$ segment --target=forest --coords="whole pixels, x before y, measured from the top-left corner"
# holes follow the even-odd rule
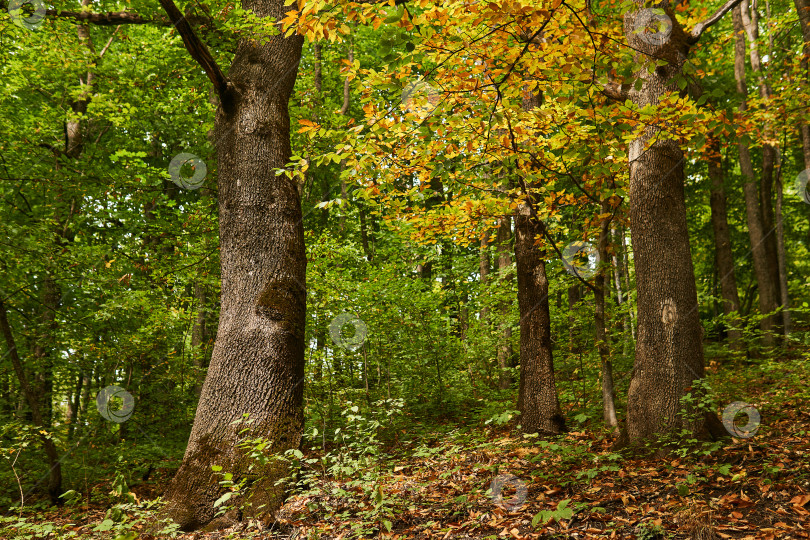
[[[810,535],[810,0],[190,0],[0,0],[0,539],[181,539],[799,539]]]

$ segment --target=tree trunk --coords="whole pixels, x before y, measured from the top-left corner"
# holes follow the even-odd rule
[[[630,304],[627,309],[628,316],[632,339],[634,343],[636,339],[636,326],[633,306],[631,301],[630,272],[630,259],[627,247],[624,228],[623,227],[619,230],[621,235],[620,242],[622,251],[621,256],[623,261],[622,268],[627,292],[626,301],[631,303]]]
[[[70,406],[71,414],[67,437],[68,441],[72,440],[76,427],[81,418],[80,414],[82,390],[85,379],[85,373],[80,369],[77,378],[76,388]]]
[[[801,64],[804,68],[807,76],[808,82],[810,82],[810,0],[794,0],[795,5],[800,23],[801,32],[804,44]],[[802,122],[800,125],[800,129],[802,141],[802,146],[805,168],[810,170],[810,124]]]
[[[673,432],[684,427],[696,432],[704,426],[702,421],[691,423],[679,415],[680,401],[695,380],[703,376],[704,366],[696,288],[688,234],[684,190],[684,156],[676,141],[657,138],[660,127],[650,126],[630,146],[630,181],[629,186],[631,239],[635,262],[638,302],[638,338],[633,372],[628,393],[626,433],[622,441],[635,445],[659,435]],[[678,90],[674,77],[680,76],[689,51],[687,38],[671,10],[666,8],[673,30],[661,44],[648,43],[634,29],[636,13],[625,14],[625,35],[630,46],[640,52],[638,61],[643,63],[636,75],[642,82],[641,88],[629,89],[629,97],[638,108],[657,104],[666,93]],[[655,68],[653,56],[667,59],[667,64]]]
[[[732,317],[731,323],[734,328],[729,329],[728,333],[729,341],[734,349],[739,349],[742,345],[739,315],[740,304],[735,273],[735,267],[727,218],[726,199],[724,187],[724,174],[719,139],[713,138],[710,144],[710,153],[708,157],[708,175],[711,181],[710,198],[711,218],[714,235],[715,249],[717,268],[719,275],[724,312],[727,316]]]
[[[762,169],[760,177],[760,206],[762,210],[763,227],[766,232],[764,240],[768,263],[768,268],[775,296],[777,309],[781,302],[782,294],[779,273],[778,241],[774,233],[776,229],[773,199],[774,171],[778,149],[764,141],[762,147]],[[749,10],[747,0],[743,0],[739,5],[743,25],[748,41],[749,56],[752,72],[757,81],[759,94],[764,101],[771,98],[772,90],[764,75],[758,45],[759,29],[759,16],[757,8]],[[765,123],[763,131],[766,139],[773,139],[773,127]],[[779,318],[774,319],[775,326],[779,326]]]
[[[545,267],[544,253],[534,244],[539,229],[532,218],[530,208],[524,202],[516,216],[515,255],[517,268],[518,298],[520,317],[520,371],[518,409],[521,413],[521,425],[524,433],[558,434],[566,430],[565,421],[559,404],[555,382],[551,340],[548,283]]]
[[[57,328],[56,319],[56,314],[61,296],[61,292],[53,276],[48,271],[48,276],[44,280],[42,284],[41,300],[40,329],[37,341],[34,350],[35,365],[38,372],[35,378],[37,387],[35,391],[40,404],[43,426],[50,428],[53,422],[53,359],[52,352],[55,342],[55,333]]]
[[[577,282],[567,287],[568,314],[569,351],[572,355],[582,353],[579,341],[578,328],[579,324],[576,318],[576,309],[577,305],[582,299],[582,288],[581,283]]]
[[[373,237],[368,227],[366,215],[367,210],[365,204],[362,200],[358,200],[357,203],[358,207],[359,221],[361,236],[361,242],[367,261],[371,262],[373,259],[373,251],[372,249]]]
[[[617,427],[618,423],[615,407],[615,401],[612,365],[607,337],[605,315],[605,299],[606,293],[609,289],[610,277],[607,262],[609,260],[608,249],[610,235],[608,219],[603,219],[600,228],[600,233],[598,243],[598,250],[600,263],[594,286],[594,299],[595,303],[594,316],[597,349],[601,360],[602,374],[603,419],[606,425],[612,428],[618,433]],[[610,207],[606,201],[602,201],[600,214],[611,214]]]
[[[210,529],[229,525],[237,515],[234,511],[214,521],[214,503],[225,490],[210,466],[217,465],[233,475],[234,483],[247,477],[249,484],[245,516],[272,516],[283,502],[284,489],[275,483],[287,473],[279,462],[260,470],[247,471],[253,462],[239,446],[240,431],[249,426],[248,436],[270,440],[269,453],[299,447],[303,426],[304,333],[306,304],[304,239],[300,202],[296,182],[283,175],[276,176],[275,170],[286,165],[291,154],[288,103],[295,81],[302,48],[302,37],[282,38],[279,34],[261,44],[247,39],[240,40],[228,75],[234,91],[219,106],[216,117],[222,289],[220,320],[212,357],[182,465],[166,493],[167,513],[186,531],[207,525]],[[283,0],[243,0],[243,6],[261,17],[283,18]],[[252,424],[236,423],[247,414]]]
[[[490,233],[487,229],[482,235],[480,240],[479,257],[479,274],[480,278],[479,283],[479,287],[482,291],[487,284],[490,271],[490,262],[488,244]],[[488,308],[485,306],[481,306],[479,313],[479,318],[482,330],[486,327],[488,316]]]
[[[776,206],[775,210],[776,230],[777,250],[779,277],[782,311],[782,325],[783,335],[787,337],[791,334],[792,328],[792,323],[791,319],[787,272],[787,257],[784,239],[783,206],[783,192],[782,175],[781,154],[777,156],[778,163],[776,177]]]
[[[5,339],[12,365],[22,390],[23,395],[29,406],[32,420],[37,427],[41,428],[45,427],[36,394],[28,382],[15,342],[4,303],[0,299],[0,329]],[[48,491],[52,504],[59,504],[63,501],[59,497],[62,493],[61,485],[62,481],[61,466],[57,449],[53,441],[45,435],[40,434],[41,441],[47,458],[49,470]]]
[[[511,387],[513,379],[508,369],[514,367],[512,343],[512,330],[510,318],[511,307],[508,302],[501,302],[498,306],[499,333],[497,351],[497,356],[499,371],[499,389],[507,389]],[[506,280],[506,274],[512,263],[510,254],[512,234],[510,216],[498,217],[498,224],[496,244],[496,260],[499,283]]]
[[[752,250],[753,264],[758,286],[760,310],[762,314],[774,312],[778,307],[777,293],[772,276],[770,259],[766,250],[765,237],[771,232],[765,228],[749,145],[742,139],[738,144],[739,157],[741,170],[744,180],[744,191],[747,223]],[[744,112],[747,107],[745,96],[747,95],[745,67],[745,32],[740,6],[733,8],[733,20],[735,35],[735,76],[737,83],[737,90],[743,97],[740,107],[740,112]],[[774,315],[762,318],[761,329],[764,334],[764,345],[769,346],[773,344]]]
[[[194,293],[196,306],[196,315],[192,330],[191,343],[193,364],[195,368],[194,380],[195,378],[194,391],[196,396],[200,396],[205,378],[204,374],[204,370],[207,366],[207,349],[206,345],[208,341],[207,317],[208,315],[206,303],[207,297],[205,284],[198,280],[194,285]]]

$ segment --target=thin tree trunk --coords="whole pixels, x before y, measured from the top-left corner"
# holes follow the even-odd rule
[[[612,268],[612,273],[616,295],[616,304],[620,305],[624,302],[621,283],[621,264],[622,260],[617,253],[617,247],[614,248],[611,254]],[[611,237],[615,247],[617,245],[616,240],[618,236],[616,228],[611,228]]]
[[[576,316],[577,305],[582,299],[582,288],[579,282],[570,285],[567,289],[568,315],[569,352],[573,355],[581,353],[581,346],[578,340],[579,326]]]
[[[367,261],[371,262],[373,259],[373,253],[369,239],[371,232],[368,228],[366,214],[366,207],[363,201],[359,200],[357,203],[358,207],[359,222],[361,235],[361,241],[364,253],[366,257]]]
[[[194,323],[192,329],[192,337],[191,342],[193,363],[195,370],[194,381],[194,391],[196,396],[200,396],[205,378],[204,370],[207,366],[207,345],[208,339],[207,318],[208,314],[206,305],[207,297],[205,285],[198,280],[194,285],[194,292],[196,308],[196,314]]]
[[[317,94],[318,104],[321,105],[322,89],[322,46],[320,41],[315,41],[313,45],[314,53],[314,84]]]
[[[166,493],[166,511],[185,531],[205,526],[211,529],[230,525],[244,513],[245,518],[271,516],[282,504],[286,490],[276,482],[288,473],[281,462],[270,464],[258,473],[249,469],[253,461],[238,444],[246,427],[248,436],[272,441],[268,451],[273,453],[299,447],[303,428],[304,337],[306,300],[305,275],[306,264],[301,207],[296,182],[274,171],[285,166],[291,156],[288,102],[296,79],[303,38],[274,36],[260,43],[247,38],[240,40],[230,69],[228,85],[216,116],[222,289],[220,318],[215,345],[183,462]],[[233,475],[233,482],[248,479],[246,506],[214,520],[214,503],[226,490],[219,482],[222,478],[211,469],[214,464]],[[283,0],[242,0],[243,7],[261,17],[282,18],[285,10]],[[252,424],[240,422],[247,414]]]
[[[490,233],[487,229],[482,235],[480,240],[479,257],[479,274],[480,278],[479,283],[480,289],[483,291],[487,284],[490,271],[490,262],[488,244]],[[481,306],[479,313],[479,317],[482,330],[487,327],[488,309],[486,306]]]
[[[56,321],[56,314],[61,296],[60,290],[54,278],[49,273],[42,285],[41,301],[40,330],[34,350],[35,364],[39,372],[35,378],[37,382],[36,394],[40,403],[40,409],[44,426],[50,428],[53,422],[53,362],[52,351],[55,343]]]
[[[779,268],[777,238],[773,233],[776,229],[773,197],[774,171],[778,149],[764,141],[762,147],[762,169],[760,177],[760,205],[762,209],[763,228],[766,232],[764,240],[768,261],[768,266],[773,287],[777,308],[781,303],[781,288],[779,276]],[[757,9],[749,10],[747,0],[743,0],[739,5],[744,29],[748,39],[749,56],[752,72],[757,81],[760,98],[766,101],[771,98],[772,91],[763,71],[758,45],[759,31],[759,13]],[[773,139],[773,128],[768,124],[764,124],[764,132],[766,139]],[[775,326],[780,326],[775,318]]]
[[[626,301],[630,303],[627,309],[632,339],[634,343],[636,339],[636,330],[634,312],[630,293],[631,289],[630,284],[630,259],[623,226],[620,230],[621,236],[620,242],[621,244],[623,264],[622,266],[627,294]]]
[[[594,316],[597,349],[601,360],[602,372],[602,382],[603,418],[606,425],[614,429],[614,433],[618,435],[618,422],[616,414],[612,363],[610,353],[607,336],[605,314],[605,299],[606,293],[609,289],[610,275],[607,265],[608,257],[608,247],[610,235],[608,219],[604,219],[600,225],[600,231],[598,243],[598,250],[600,262],[594,285],[594,299],[595,303]],[[611,214],[611,209],[607,201],[602,201],[600,214]]]
[[[713,138],[710,143],[710,154],[708,158],[708,175],[711,181],[710,196],[711,220],[714,233],[715,252],[722,296],[724,313],[731,318],[732,327],[728,331],[729,340],[734,350],[742,347],[739,313],[740,305],[735,273],[735,268],[727,217],[726,197],[724,186],[724,175],[719,139]]]
[[[780,288],[782,308],[782,327],[784,336],[789,336],[792,330],[792,326],[787,275],[787,257],[784,239],[783,206],[783,193],[782,174],[781,155],[778,153],[777,158],[778,163],[776,177],[776,206],[775,210],[776,228],[777,248]]]
[[[348,73],[344,80],[343,93],[343,102],[340,110],[340,114],[344,115],[348,113],[350,105],[350,79]],[[350,40],[347,43],[347,57],[349,62],[353,64],[354,58],[354,54],[353,47]]]
[[[75,429],[80,420],[81,396],[85,377],[83,371],[80,371],[77,377],[76,387],[73,396],[70,407],[71,413],[68,428],[68,434],[67,436],[68,440],[72,440]]]
[[[766,249],[765,238],[771,231],[765,229],[749,146],[745,141],[741,140],[738,144],[738,148],[741,171],[744,178],[744,190],[746,213],[754,270],[758,286],[760,310],[763,315],[774,312],[778,307],[777,294],[770,269],[770,260]],[[738,4],[733,10],[733,20],[735,35],[735,76],[737,83],[737,90],[743,97],[740,107],[740,113],[747,109],[746,98],[747,94],[745,68],[745,32],[741,8]],[[768,346],[773,345],[774,315],[762,318],[761,329],[764,334],[764,344]]]
[[[12,365],[22,390],[23,395],[29,406],[33,423],[39,428],[47,427],[44,422],[37,397],[33,389],[29,384],[24,370],[7,316],[6,308],[2,300],[0,300],[0,329],[5,339]],[[49,470],[48,492],[52,503],[58,505],[61,501],[60,496],[62,492],[61,486],[62,480],[61,465],[57,449],[53,441],[43,434],[39,434],[47,458]]]
[[[499,389],[507,389],[511,387],[513,379],[508,369],[513,367],[512,331],[510,317],[511,307],[509,302],[501,302],[498,306],[499,334],[497,352],[497,356],[499,371]],[[505,283],[507,273],[512,263],[510,254],[512,235],[510,216],[503,216],[498,219],[498,224],[496,244],[496,259],[499,283]]]

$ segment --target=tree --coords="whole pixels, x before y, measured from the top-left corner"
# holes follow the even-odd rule
[[[720,282],[724,313],[730,318],[731,323],[735,328],[729,329],[728,334],[733,347],[737,348],[741,346],[741,331],[738,327],[740,323],[739,315],[740,305],[727,214],[727,204],[724,183],[725,177],[719,139],[713,137],[709,145],[708,166],[708,176],[711,183],[710,190],[710,197],[711,219],[714,236],[715,256]]]
[[[281,172],[291,157],[288,103],[296,78],[303,38],[277,35],[261,40],[241,38],[226,78],[171,0],[160,1],[176,25],[188,50],[206,71],[220,97],[215,132],[217,142],[222,286],[220,319],[215,345],[183,462],[166,494],[167,512],[184,530],[225,525],[237,518],[234,512],[214,521],[215,503],[224,490],[212,465],[231,473],[235,482],[248,480],[248,515],[270,516],[283,502],[284,487],[276,484],[285,474],[285,468],[277,462],[260,471],[251,470],[252,460],[239,444],[244,436],[269,440],[269,452],[281,452],[299,445],[303,429],[304,332],[306,303],[304,239],[300,200],[296,182]],[[283,17],[283,0],[244,0],[243,7],[259,17]]]
[[[700,433],[705,426],[703,417],[691,422],[679,414],[681,401],[695,379],[701,379],[704,370],[702,335],[686,217],[684,193],[684,155],[677,141],[660,137],[662,127],[650,126],[630,145],[630,218],[631,240],[634,252],[638,295],[638,337],[634,367],[627,398],[627,422],[621,443],[637,444],[654,436],[673,432],[681,428]],[[683,76],[683,69],[691,48],[707,28],[719,21],[739,0],[732,0],[687,34],[667,4],[663,5],[666,15],[657,15],[643,9],[642,2],[636,2],[637,11],[625,14],[625,34],[628,44],[637,52],[641,67],[634,73],[641,84],[630,87],[625,95],[639,108],[657,104],[668,95],[678,92],[677,80]],[[638,31],[662,16],[667,28],[648,35]]]
[[[779,307],[778,271],[775,251],[770,250],[773,228],[768,228],[767,209],[770,205],[770,199],[758,189],[749,143],[741,139],[738,144],[740,166],[744,179],[744,189],[746,215],[755,273],[758,287],[760,310],[765,317],[760,321],[765,345],[773,344],[773,334],[776,322],[774,313]],[[743,15],[743,6],[747,11],[747,6],[738,5],[733,10],[733,18],[735,38],[734,45],[734,72],[737,83],[737,92],[741,95],[740,112],[747,110],[748,93],[746,83],[746,66],[745,59],[746,37],[746,26]],[[772,148],[763,149],[763,161],[772,160]],[[767,162],[763,167],[763,176],[761,185],[767,184]],[[758,59],[758,53],[752,51],[751,57]]]

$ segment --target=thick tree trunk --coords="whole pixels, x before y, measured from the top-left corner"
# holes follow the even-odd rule
[[[502,301],[498,306],[499,331],[497,351],[497,356],[499,371],[499,389],[507,389],[511,387],[513,379],[507,368],[514,368],[512,342],[512,329],[509,315],[511,310],[510,304]],[[512,248],[511,243],[512,238],[511,221],[510,215],[498,218],[498,224],[496,244],[496,260],[499,283],[507,279],[506,274],[512,263],[510,252]]]
[[[240,41],[229,74],[234,91],[219,107],[216,119],[218,150],[221,273],[221,312],[216,342],[183,462],[166,493],[167,513],[185,530],[228,525],[236,517],[230,513],[214,521],[214,503],[225,490],[218,483],[221,478],[210,469],[214,464],[233,474],[235,483],[246,477],[250,484],[244,516],[271,516],[283,502],[284,488],[275,484],[287,471],[278,463],[259,471],[247,471],[252,461],[238,445],[242,428],[249,428],[248,435],[272,441],[268,451],[277,452],[299,447],[303,426],[304,329],[306,304],[304,239],[300,203],[296,182],[283,175],[276,176],[276,169],[285,166],[290,156],[288,101],[295,83],[303,38],[274,36],[263,44],[245,39]],[[283,17],[283,0],[243,0],[243,6],[260,16]],[[252,424],[233,424],[247,414]]]
[[[598,243],[598,249],[600,264],[594,285],[594,299],[595,303],[594,316],[597,349],[601,360],[602,376],[603,419],[606,425],[615,429],[618,425],[615,406],[614,384],[612,366],[606,328],[605,311],[605,300],[606,292],[609,291],[610,275],[607,262],[609,258],[608,249],[610,234],[608,221],[604,219],[600,226],[600,233]],[[611,210],[606,200],[601,203],[601,214],[610,214]]]
[[[729,329],[728,333],[729,341],[734,349],[738,349],[742,346],[741,337],[740,322],[738,317],[740,305],[735,273],[735,268],[727,217],[726,197],[724,186],[724,174],[719,140],[715,138],[711,142],[710,149],[711,153],[708,157],[708,175],[711,181],[710,198],[711,219],[713,228],[717,268],[719,275],[724,312],[728,316],[732,317],[731,322],[734,328]]]
[[[760,310],[762,314],[774,312],[778,307],[777,293],[771,269],[771,261],[768,255],[765,238],[773,232],[765,228],[749,145],[741,140],[738,144],[741,171],[744,178],[744,192],[747,222],[749,233],[754,270],[758,286]],[[737,83],[737,90],[743,97],[740,107],[741,113],[747,109],[746,98],[747,94],[745,68],[745,30],[740,6],[733,8],[733,20],[735,35],[735,76]],[[774,316],[768,316],[761,321],[761,329],[764,334],[764,344],[768,346],[773,344]]]
[[[626,436],[623,441],[635,445],[659,435],[673,432],[683,427],[695,431],[703,428],[703,422],[689,423],[679,414],[681,397],[685,395],[695,379],[702,378],[704,369],[701,328],[686,216],[684,189],[684,156],[676,141],[657,138],[660,127],[651,126],[630,145],[630,182],[629,187],[631,239],[634,255],[638,300],[638,336],[634,367],[628,394]],[[648,43],[634,29],[635,13],[625,14],[625,33],[628,43],[638,51],[642,66],[636,74],[642,82],[641,89],[631,88],[628,96],[638,108],[657,104],[666,93],[678,90],[674,77],[680,75],[689,52],[687,38],[671,10],[666,9],[672,24],[672,33],[659,44]],[[667,65],[655,67],[652,56],[667,59]]]
[[[527,204],[522,204],[516,218],[515,255],[517,268],[518,298],[520,317],[520,371],[518,409],[521,413],[521,424],[524,433],[557,434],[566,431],[565,422],[559,403],[556,389],[550,331],[550,315],[548,293],[549,286],[545,268],[544,254],[535,244],[538,231]]]

